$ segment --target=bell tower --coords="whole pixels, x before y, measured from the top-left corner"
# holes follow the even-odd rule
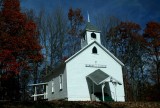
[[[101,43],[100,34],[100,30],[98,30],[95,26],[90,23],[89,13],[88,15],[88,23],[87,21],[86,26],[81,35],[81,48],[82,48],[94,41],[97,41],[100,45]]]

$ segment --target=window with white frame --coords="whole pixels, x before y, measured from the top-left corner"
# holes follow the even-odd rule
[[[59,77],[60,90],[64,89],[63,88],[63,78],[62,73]]]
[[[56,92],[55,91],[54,86],[54,80],[52,80],[52,93]]]

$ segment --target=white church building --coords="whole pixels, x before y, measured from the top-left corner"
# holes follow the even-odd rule
[[[116,58],[113,54],[104,47],[102,46],[101,41],[100,31],[89,22],[87,22],[86,26],[82,35],[81,42],[81,50],[80,50],[69,58],[61,65],[55,69],[50,74],[45,77],[45,79],[44,83],[37,84],[33,84],[30,86],[34,86],[35,90],[35,92],[32,96],[36,101],[38,96],[44,96],[44,99],[47,99],[48,101],[55,100],[79,101],[125,101],[124,86],[123,79],[122,68],[124,65],[120,60]],[[45,92],[42,94],[38,94],[37,91],[37,86],[41,86],[39,85],[43,85]]]

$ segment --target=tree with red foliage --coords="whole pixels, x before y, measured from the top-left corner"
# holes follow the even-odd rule
[[[146,94],[147,100],[152,101],[159,101],[160,99],[160,23],[151,21],[146,24],[146,28],[145,28],[143,36],[144,36],[145,41],[145,45],[147,57],[146,60],[148,63],[148,68],[150,76],[150,79],[152,82],[148,87],[146,90]]]
[[[70,35],[69,38],[70,43],[69,46],[67,46],[69,49],[70,54],[68,55],[72,55],[80,49],[80,39],[81,39],[80,35],[82,32],[82,27],[84,23],[84,20],[81,9],[77,8],[78,9],[74,9],[70,8],[68,12],[68,19],[70,23],[70,26],[68,34]]]
[[[110,45],[114,46],[115,45],[117,47],[113,47],[113,52],[125,65],[123,73],[124,84],[125,88],[125,93],[126,101],[137,101],[140,94],[140,92],[137,92],[138,88],[140,88],[141,83],[144,78],[144,74],[143,69],[144,63],[142,59],[143,53],[143,42],[144,40],[140,33],[141,28],[140,25],[133,22],[122,22],[116,26],[111,28],[108,33],[109,36],[111,37],[110,40],[112,44]]]
[[[41,48],[41,47],[38,42],[37,37],[36,25],[32,20],[28,20],[26,15],[20,12],[20,4],[19,0],[3,0],[2,5],[2,9],[0,12],[0,80],[2,81],[19,76],[20,75],[22,71],[31,70],[29,66],[32,63],[38,63],[42,58],[42,56],[40,52]]]
[[[140,25],[132,22],[121,22],[116,28],[118,31],[118,41],[116,37],[116,39],[118,42],[119,47],[118,48],[120,57],[125,65],[127,71],[123,72],[124,78],[124,82],[126,89],[126,96],[127,100],[132,100],[136,101],[137,99],[137,94],[136,90],[137,86],[138,85],[136,80],[139,76],[138,66],[140,62],[141,59],[138,58],[141,58],[139,54],[141,48],[139,40],[141,37],[139,33],[140,29]]]
[[[81,29],[80,28],[83,23],[84,23],[84,19],[82,13],[80,9],[76,9],[74,10],[71,8],[70,7],[68,14],[68,18],[70,22],[71,26],[71,28],[69,32],[69,34],[73,35],[74,36],[79,36],[80,32],[81,34]]]
[[[148,22],[144,31],[144,35],[143,35],[145,39],[147,52],[149,56],[148,55],[151,64],[149,64],[153,66],[151,68],[152,74],[154,76],[152,76],[155,80],[156,78],[156,82],[159,86],[160,84],[160,23],[154,22],[149,22],[149,24]]]

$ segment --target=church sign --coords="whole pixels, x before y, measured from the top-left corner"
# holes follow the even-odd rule
[[[89,67],[98,68],[106,68],[106,65],[96,64],[86,64],[85,67]]]

